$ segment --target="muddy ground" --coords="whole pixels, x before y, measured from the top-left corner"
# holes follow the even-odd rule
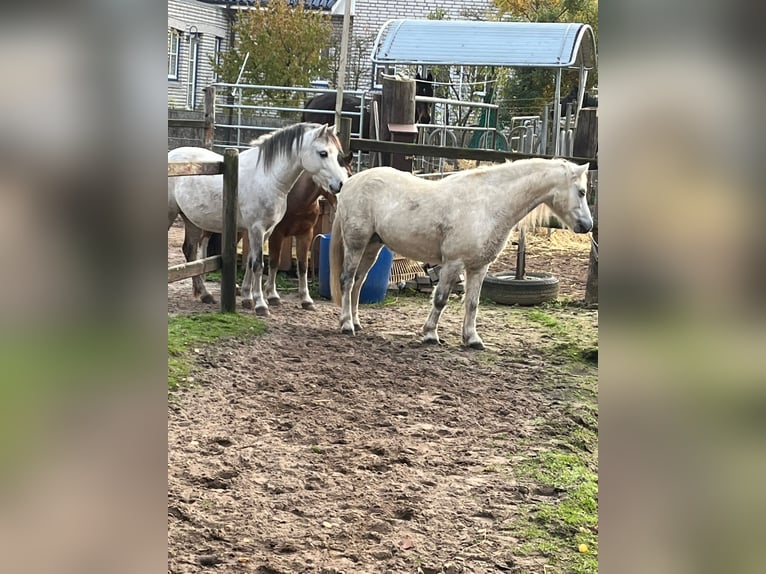
[[[363,332],[352,338],[339,334],[336,307],[316,297],[317,312],[300,310],[295,290],[282,291],[283,305],[272,310],[265,335],[249,341],[232,340],[196,349],[193,379],[170,397],[168,416],[168,572],[347,573],[572,572],[565,557],[519,551],[525,536],[519,525],[538,504],[566,494],[515,476],[516,465],[541,451],[562,446],[584,419],[577,414],[585,403],[595,403],[596,366],[574,360],[560,349],[597,344],[597,311],[577,304],[584,294],[589,243],[559,229],[551,237],[536,235],[530,239],[527,270],[552,272],[560,278],[562,298],[571,304],[545,307],[544,312],[562,325],[552,330],[533,318],[532,309],[481,304],[477,327],[488,349],[483,352],[468,351],[459,346],[462,308],[454,296],[440,322],[441,347],[421,346],[418,334],[429,310],[427,295],[389,297],[385,304],[366,306],[362,312]],[[168,315],[214,311],[213,307],[192,300],[189,280],[168,286]],[[180,263],[182,229],[174,226],[169,234],[168,264]],[[509,248],[492,269],[511,269],[516,256]],[[217,284],[209,283],[210,291],[217,296]]]

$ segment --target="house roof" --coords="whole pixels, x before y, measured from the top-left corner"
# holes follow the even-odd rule
[[[596,67],[596,47],[592,29],[589,25],[578,23],[545,23],[469,21],[410,19],[394,19],[386,22],[379,31],[372,50],[372,62],[381,65],[405,64],[426,65],[479,65],[515,67],[578,68],[582,62],[587,70]]]
[[[290,5],[295,6],[300,3],[303,3],[305,8],[314,10],[331,11],[336,3],[337,4],[340,0],[287,0]],[[206,3],[227,6],[237,6],[235,5],[252,6],[259,5],[263,6],[268,4],[268,0],[199,0]]]

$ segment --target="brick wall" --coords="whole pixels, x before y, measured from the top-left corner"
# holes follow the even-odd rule
[[[440,10],[445,12],[445,18],[452,20],[471,19],[489,19],[496,11],[491,0],[423,0],[415,2],[408,0],[356,0],[356,7],[354,19],[352,36],[357,43],[367,43],[368,47],[362,59],[367,69],[360,87],[365,88],[370,87],[370,79],[371,69],[370,58],[372,42],[382,26],[387,20],[399,18],[418,18],[425,19],[430,14]]]

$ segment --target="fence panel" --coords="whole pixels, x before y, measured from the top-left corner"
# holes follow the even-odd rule
[[[235,312],[236,268],[237,207],[238,203],[238,151],[233,148],[227,148],[224,153],[224,162],[168,162],[168,177],[223,174],[223,204],[222,208],[223,234],[222,254],[178,265],[168,268],[168,284],[173,282],[221,269],[221,312]]]

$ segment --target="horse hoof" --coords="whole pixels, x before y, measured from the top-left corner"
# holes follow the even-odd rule
[[[360,324],[356,323],[354,325],[354,330],[356,331],[360,331],[362,330],[362,326]]]
[[[268,307],[256,307],[255,312],[257,316],[266,317],[270,316],[270,313]]]
[[[485,350],[485,348],[484,344],[480,341],[475,341],[473,342],[468,344],[467,346],[472,349],[475,350]]]
[[[281,299],[277,297],[271,297],[273,298],[268,298],[268,304],[271,306],[280,306],[281,304]]]
[[[210,294],[206,294],[205,296],[201,297],[201,301],[204,303],[209,304],[215,304],[216,302],[214,297]]]
[[[349,328],[342,328],[341,333],[347,335],[354,335],[354,330]]]
[[[254,305],[253,300],[249,299],[243,299],[241,304],[243,308],[248,309],[252,309]]]
[[[425,344],[430,345],[437,345],[442,344],[441,340],[437,338],[432,338],[428,337],[430,338],[424,338],[422,342]]]
[[[313,302],[303,302],[302,301],[301,306],[304,310],[314,311],[317,309],[316,308]]]

